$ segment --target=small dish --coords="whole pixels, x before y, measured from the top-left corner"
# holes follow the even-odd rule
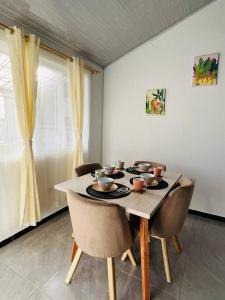
[[[119,170],[120,169],[115,169],[112,174],[113,175],[114,175],[118,174]],[[109,176],[110,176],[110,175],[109,174]]]
[[[154,180],[151,182],[152,183],[147,186],[147,187],[151,187],[156,186],[160,183],[156,180]]]
[[[106,193],[112,192],[117,190],[118,188],[119,187],[115,184],[112,184],[112,185],[109,190],[103,190],[103,188],[97,184],[93,184],[92,187],[95,191]]]

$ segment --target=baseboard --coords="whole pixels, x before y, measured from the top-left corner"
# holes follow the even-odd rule
[[[225,222],[225,217],[215,215],[206,213],[205,212],[201,212],[196,210],[189,209],[188,213],[191,214],[200,216],[215,220],[221,221]]]
[[[6,245],[20,237],[33,230],[43,224],[55,217],[61,214],[66,211],[68,211],[68,207],[65,207],[56,212],[43,219],[39,222],[38,222],[36,226],[30,226],[22,230],[8,238],[0,242],[0,248]]]

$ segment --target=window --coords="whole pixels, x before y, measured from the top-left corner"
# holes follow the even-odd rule
[[[10,62],[9,57],[5,52],[1,52],[5,50],[0,49],[0,136],[1,158],[6,157],[18,156],[20,152],[21,148],[21,139],[18,126],[16,114],[16,106],[15,99],[12,86],[12,78]]]
[[[34,152],[36,156],[68,152],[74,152],[74,132],[72,118],[71,102],[68,96],[66,61],[57,57],[50,55],[44,51],[41,51],[39,61],[38,80],[37,104],[35,129],[34,136]],[[84,132],[83,136],[84,146],[84,151],[87,152],[88,150],[89,114],[89,102],[90,76],[89,72],[85,72],[84,77]]]
[[[39,60],[38,79],[37,101],[36,120],[34,138],[34,152],[38,155],[48,155],[52,153],[56,153],[68,151],[73,151],[74,143],[74,134],[72,124],[72,119],[70,99],[68,98],[67,89],[67,77],[65,61],[63,60],[52,60],[45,58],[42,53]]]
[[[42,218],[66,206],[65,195],[54,191],[54,184],[71,178],[72,174],[72,156],[74,149],[74,133],[72,121],[71,103],[67,91],[67,78],[66,61],[48,52],[41,50],[40,53],[38,75],[38,87],[36,109],[36,119],[33,140],[34,155]],[[20,169],[20,160],[22,152],[22,140],[20,135],[16,112],[16,103],[14,95],[10,62],[4,32],[0,31],[0,241],[20,230],[19,225],[19,219]],[[84,85],[84,129],[83,134],[84,150],[87,154],[88,148],[89,118],[90,78],[89,72],[85,72]]]

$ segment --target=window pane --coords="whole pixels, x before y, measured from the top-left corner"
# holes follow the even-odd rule
[[[10,61],[9,56],[0,49],[0,135],[1,159],[6,156],[9,158],[14,155],[18,156],[21,150],[21,139],[19,131],[17,118],[16,113],[16,106],[15,99],[12,86],[12,78]]]
[[[65,65],[59,63],[40,56],[38,74],[37,110],[34,136],[34,152],[36,155],[40,155],[52,153],[56,153],[68,151],[72,151],[74,146],[74,134],[72,126],[72,120],[70,99],[68,98],[67,89],[67,74]]]

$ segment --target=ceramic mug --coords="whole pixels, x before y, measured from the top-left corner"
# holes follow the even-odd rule
[[[143,189],[144,185],[144,179],[142,178],[134,178],[133,181],[133,187],[135,191],[141,191]]]
[[[112,175],[115,169],[115,166],[111,165],[104,165],[103,168],[105,172],[106,175]]]
[[[150,173],[142,173],[140,176],[140,178],[143,178],[144,180],[145,185],[148,186],[152,183],[155,177],[156,176]]]
[[[105,171],[102,169],[97,169],[99,170],[95,170],[95,178],[97,181],[100,177],[101,178],[105,176]]]
[[[161,175],[162,168],[160,167],[154,167],[153,170],[154,175],[157,176],[157,177]]]
[[[139,169],[144,172],[148,170],[150,168],[151,164],[149,163],[140,163],[138,166]]]
[[[116,165],[116,169],[124,169],[124,166],[125,162],[120,160],[118,161],[117,161],[115,165]]]
[[[112,185],[114,180],[112,178],[108,177],[102,177],[98,179],[98,185],[103,189],[101,190],[106,191],[110,190],[110,189]]]

